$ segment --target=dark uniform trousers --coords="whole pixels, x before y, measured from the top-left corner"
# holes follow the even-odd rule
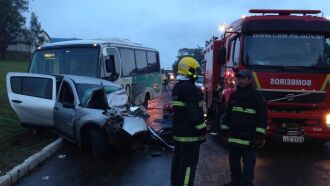
[[[256,162],[256,149],[248,147],[246,147],[238,145],[230,144],[229,147],[229,157],[231,173],[231,179],[234,185],[245,186],[253,186],[254,173],[254,169]],[[242,169],[242,165],[243,163],[243,167]]]
[[[171,182],[172,186],[193,186],[194,182],[194,179],[197,167],[199,156],[200,146],[200,142],[181,142],[175,141],[174,147],[175,145],[174,156],[172,162]]]

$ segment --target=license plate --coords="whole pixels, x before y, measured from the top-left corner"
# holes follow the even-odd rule
[[[283,136],[282,141],[286,143],[304,143],[304,136]]]

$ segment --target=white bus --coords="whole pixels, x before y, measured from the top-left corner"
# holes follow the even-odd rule
[[[50,74],[68,74],[86,76],[106,79],[122,85],[126,90],[131,102],[137,105],[144,104],[147,108],[148,101],[159,96],[161,89],[161,77],[159,53],[156,49],[145,47],[138,43],[132,42],[126,39],[101,39],[97,40],[79,40],[60,42],[48,44],[40,47],[34,52],[29,69],[29,73]]]

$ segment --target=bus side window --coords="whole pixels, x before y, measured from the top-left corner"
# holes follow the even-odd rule
[[[159,59],[156,53],[154,52],[147,52],[148,68],[148,72],[159,72],[160,70]]]
[[[143,73],[147,72],[147,55],[145,51],[140,50],[136,50],[135,53],[136,58],[137,72],[139,73]]]
[[[120,49],[121,58],[122,64],[122,75],[127,77],[130,76],[135,75],[136,71],[136,67],[135,60],[134,50],[130,49],[122,49],[124,48]]]

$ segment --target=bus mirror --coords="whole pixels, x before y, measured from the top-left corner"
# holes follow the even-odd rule
[[[106,67],[107,72],[109,72],[113,74],[116,73],[115,70],[115,65],[114,60],[112,56],[111,55],[108,59],[107,57],[105,61]]]
[[[226,60],[226,49],[224,46],[218,49],[217,50],[217,63],[221,65],[225,64]]]

